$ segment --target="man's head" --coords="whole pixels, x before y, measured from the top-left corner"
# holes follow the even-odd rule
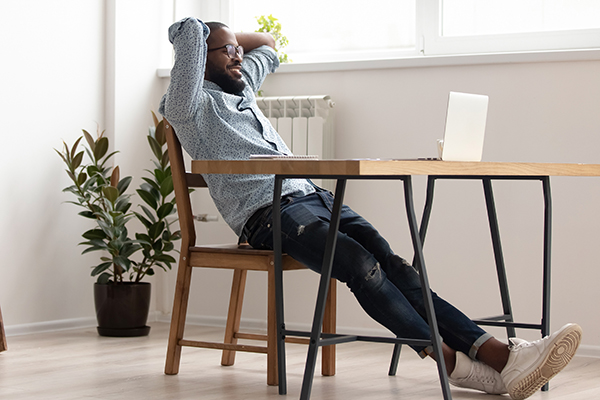
[[[210,22],[206,24],[210,29],[210,34],[207,40],[208,49],[206,62],[205,79],[213,82],[221,87],[225,92],[233,94],[239,93],[245,88],[246,84],[242,79],[241,68],[241,63],[243,54],[243,50],[239,45],[234,34],[226,25],[219,22]]]

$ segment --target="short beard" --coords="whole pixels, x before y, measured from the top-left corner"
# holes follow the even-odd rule
[[[224,72],[218,71],[213,67],[210,72],[210,79],[208,79],[219,86],[225,92],[231,94],[237,94],[243,91],[246,87],[246,83],[241,79],[235,79],[230,76]],[[210,67],[207,62],[207,68],[211,68]]]

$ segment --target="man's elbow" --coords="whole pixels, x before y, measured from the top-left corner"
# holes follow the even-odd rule
[[[275,49],[276,43],[276,42],[273,36],[269,33],[264,33],[265,37],[265,44],[270,47],[274,49]]]

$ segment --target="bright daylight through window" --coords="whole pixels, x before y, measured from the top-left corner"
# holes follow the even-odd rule
[[[294,1],[284,0],[232,0],[230,10],[230,22],[234,30],[253,31],[258,27],[255,17],[263,15],[267,16],[272,15],[282,24],[282,33],[289,39],[289,44],[284,50],[294,62],[309,62],[332,61],[352,59],[377,59],[398,57],[407,51],[414,51],[416,39],[415,20],[415,0],[376,0],[350,5],[347,0],[298,0]]]
[[[228,5],[228,21],[234,30],[253,31],[259,27],[255,17],[272,15],[282,24],[282,32],[290,41],[284,51],[294,63],[393,59],[405,57],[466,54],[530,52],[549,50],[600,49],[600,0],[373,0],[350,5],[344,0],[207,0]]]
[[[442,15],[442,30],[443,36],[462,36],[523,33],[594,29],[600,28],[600,0],[456,0],[443,0]]]

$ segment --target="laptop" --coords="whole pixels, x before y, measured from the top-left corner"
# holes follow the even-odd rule
[[[467,161],[480,162],[482,157],[489,97],[485,95],[472,94],[455,92],[450,92],[449,95],[443,143],[443,148],[440,144],[441,150],[440,159],[444,161]]]

